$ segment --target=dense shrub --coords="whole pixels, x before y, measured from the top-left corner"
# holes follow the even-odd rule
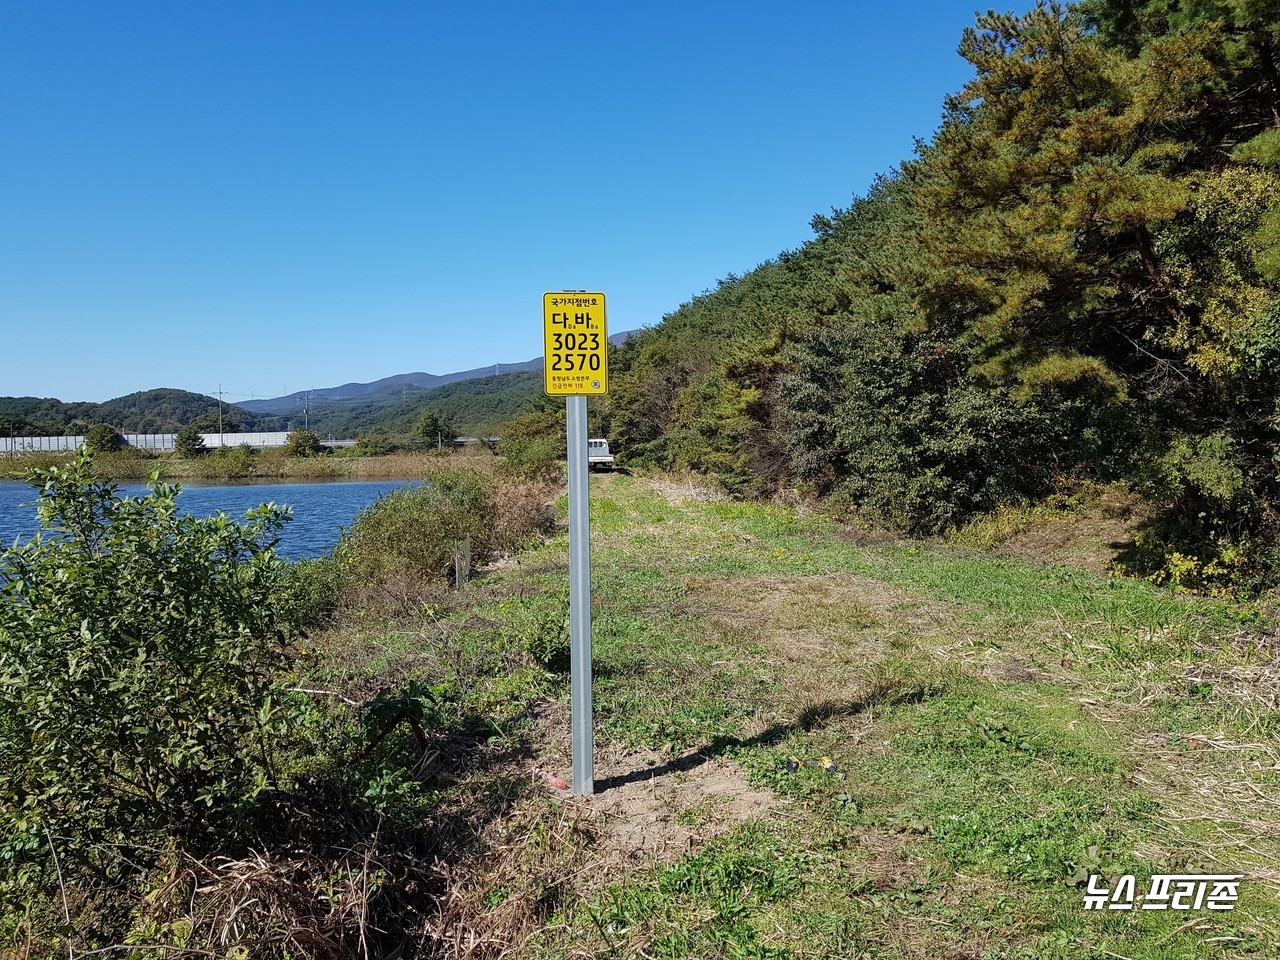
[[[554,502],[560,490],[557,484],[525,477],[501,474],[493,480],[494,517],[490,544],[491,552],[501,554],[512,553],[539,537],[547,536],[554,532],[555,524]]]
[[[145,863],[166,838],[226,829],[273,775],[273,740],[281,721],[276,671],[285,663],[293,631],[286,565],[272,550],[288,511],[264,504],[239,523],[224,516],[197,518],[178,513],[175,487],[153,481],[148,496],[120,497],[113,485],[95,478],[92,457],[83,455],[68,465],[35,472],[42,535],[0,553],[0,798],[0,897],[21,896],[51,883],[54,847],[65,878],[110,877],[128,864]]]
[[[458,435],[457,431],[448,417],[432,409],[428,408],[421,414],[414,428],[414,436],[429,446],[451,445]]]
[[[1150,458],[1141,486],[1154,508],[1150,518],[1137,531],[1134,550],[1124,560],[1123,569],[1178,588],[1247,596],[1275,585],[1280,565],[1275,544],[1280,543],[1280,518],[1271,497],[1261,495],[1274,480],[1274,468],[1269,463],[1261,471],[1231,435],[1219,433],[1204,437],[1183,436],[1173,439],[1164,455]],[[1266,472],[1265,480],[1252,474]]]
[[[310,457],[322,455],[327,452],[327,448],[323,446],[315,433],[306,429],[295,429],[288,434],[284,448],[285,455],[292,457]]]
[[[552,480],[562,475],[562,462],[566,454],[563,438],[543,436],[524,436],[501,441],[499,450],[503,457],[502,466],[503,472],[510,475],[535,480]]]
[[[538,535],[550,532],[554,523],[550,490],[546,485],[515,477],[489,478],[475,470],[444,468],[431,472],[424,484],[396,489],[360,512],[351,526],[345,530],[331,557],[341,586],[355,591],[373,587],[402,597],[428,585],[452,582],[455,572],[455,549],[469,541],[471,562],[478,565],[514,549]]]
[[[175,440],[175,452],[180,458],[189,459],[201,455],[207,451],[201,432],[192,426],[182,427],[177,434]]]
[[[923,336],[849,327],[809,334],[793,352],[793,371],[784,382],[789,450],[795,476],[811,483],[818,492],[840,498],[886,522],[913,533],[936,533],[1003,502],[1043,492],[1046,475],[1028,464],[1035,463],[1031,448],[1044,433],[1041,411],[980,387],[966,375],[967,363],[946,344]]]
[[[456,545],[470,538],[473,558],[484,558],[493,532],[494,510],[490,481],[479,473],[463,470],[443,470],[433,473],[425,484],[393,490],[359,513],[350,528],[345,529],[333,555],[345,581],[354,586],[394,585],[405,587],[447,580],[453,571]]]
[[[231,479],[242,479],[256,474],[258,451],[247,443],[236,446],[223,446],[216,448],[212,457],[202,458],[198,471],[201,476]]]
[[[396,451],[399,447],[392,438],[382,434],[365,434],[358,437],[354,450],[355,454],[359,456],[379,456],[388,454]]]
[[[124,444],[124,440],[115,428],[106,424],[98,424],[88,429],[85,434],[85,444],[92,453],[101,453],[110,452],[120,449]]]
[[[565,405],[546,398],[546,402],[539,402],[530,409],[506,421],[499,430],[500,438],[496,450],[502,457],[502,473],[540,481],[551,481],[562,477],[562,463],[566,455]],[[602,432],[594,432],[591,436],[604,436]]]

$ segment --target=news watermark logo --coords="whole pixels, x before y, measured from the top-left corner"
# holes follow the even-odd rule
[[[1106,886],[1106,878],[1096,875],[1090,876],[1084,901],[1085,910],[1134,910],[1136,899],[1141,901],[1136,908],[1144,910],[1207,910],[1228,911],[1233,909],[1239,897],[1239,886],[1243,874],[1155,874],[1141,899],[1137,897],[1137,878],[1132,875],[1121,876],[1113,889]]]

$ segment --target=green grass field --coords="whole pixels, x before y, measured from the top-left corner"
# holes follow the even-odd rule
[[[1277,741],[1275,634],[1258,611],[1074,569],[960,548],[875,538],[793,509],[723,501],[694,484],[621,476],[592,478],[596,795],[577,799],[547,783],[546,774],[569,780],[568,681],[554,651],[563,649],[567,592],[567,536],[531,550],[396,628],[350,626],[319,641],[330,650],[324,680],[351,688],[415,676],[469,676],[464,723],[487,740],[475,759],[442,765],[430,781],[432,804],[466,813],[473,828],[452,864],[436,927],[458,956],[814,958],[1225,958],[1275,956],[1280,943],[1280,745]],[[1155,873],[1240,873],[1239,902],[1231,911],[1084,910],[1087,878],[1135,875],[1140,893]],[[461,670],[460,664],[513,639],[526,647],[546,644],[551,670]],[[787,770],[787,756],[836,765]]]

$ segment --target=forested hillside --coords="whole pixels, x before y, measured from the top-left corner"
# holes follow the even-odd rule
[[[424,413],[430,410],[463,435],[492,435],[502,423],[522,412],[542,391],[541,371],[511,373],[450,383],[433,389],[399,388],[341,401],[313,405],[305,414],[301,406],[280,416],[258,413],[223,402],[223,429],[241,431],[294,429],[306,423],[316,433],[345,439],[375,433],[406,438],[414,433]],[[186,425],[195,425],[204,430],[218,430],[218,399],[181,390],[162,388],[135,393],[101,403],[67,403],[53,398],[0,397],[0,436],[79,435],[95,424],[107,424],[124,433],[171,433]]]
[[[987,14],[964,33],[959,50],[975,69],[969,84],[945,101],[943,120],[933,138],[846,208],[813,218],[814,240],[692,300],[616,352],[608,409],[610,434],[631,459],[710,471],[734,492],[765,495],[784,484],[802,486],[914,533],[939,532],[1003,503],[1032,500],[1082,480],[1125,481],[1149,497],[1155,513],[1137,545],[1146,571],[1192,586],[1260,586],[1275,582],[1280,566],[1277,476],[1280,352],[1280,5],[1276,0],[1097,0],[1077,6],[1042,5],[1023,16]]]
[[[216,431],[218,422],[219,402],[216,398],[171,388],[160,388],[134,393],[101,403],[81,402],[65,402],[52,398],[18,397],[0,397],[0,433],[7,436],[72,435],[82,433],[92,425],[107,424],[124,433],[152,433],[173,432],[188,424]],[[257,415],[234,405],[222,403],[223,428],[248,431],[280,429],[280,418]]]
[[[412,434],[424,413],[429,410],[449,421],[463,435],[490,435],[506,420],[521,412],[542,390],[541,370],[509,373],[460,381],[429,389],[397,388],[368,395],[314,404],[307,415],[310,427],[321,434],[347,438],[373,433],[403,436]],[[296,426],[304,422],[301,408],[287,412],[286,417]]]

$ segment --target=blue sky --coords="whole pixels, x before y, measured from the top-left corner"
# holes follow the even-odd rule
[[[437,374],[540,355],[542,291],[591,288],[608,294],[610,331],[651,325],[731,272],[740,274],[811,237],[810,217],[847,203],[937,128],[943,97],[963,85],[971,70],[954,52],[974,3],[699,2],[597,3],[342,3],[283,0],[188,2],[0,2],[0,394],[97,401],[158,385],[211,393],[220,383],[232,401],[422,370]]]

